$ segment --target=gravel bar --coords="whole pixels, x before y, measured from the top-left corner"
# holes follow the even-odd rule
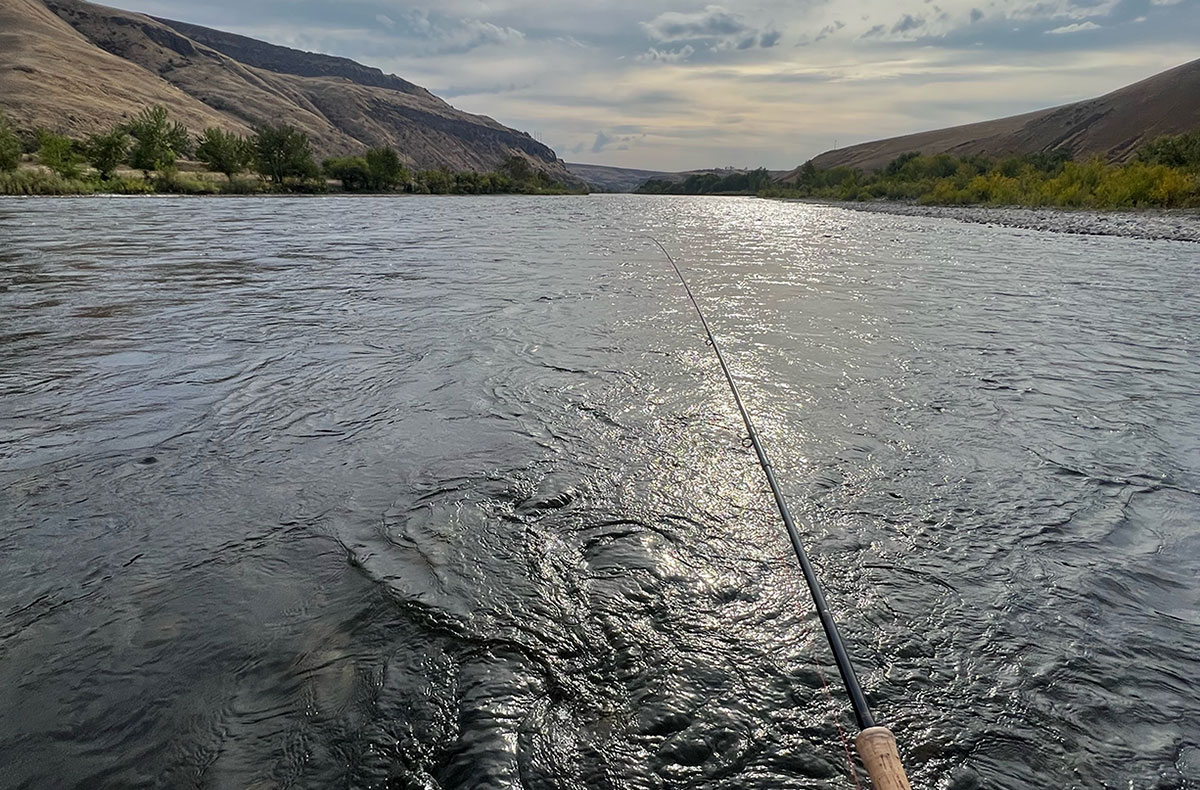
[[[835,205],[858,211],[951,219],[966,222],[1062,233],[1128,237],[1140,239],[1182,241],[1200,243],[1200,212],[1176,210],[1109,212],[1039,208],[968,206],[926,206],[902,203],[862,203],[840,202]]]

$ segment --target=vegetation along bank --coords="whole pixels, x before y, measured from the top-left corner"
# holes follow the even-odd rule
[[[393,148],[372,148],[361,155],[315,160],[308,135],[287,124],[260,126],[252,136],[243,136],[211,126],[194,139],[182,124],[172,121],[163,106],[144,109],[135,119],[79,141],[43,129],[22,137],[0,113],[0,194],[19,195],[142,194],[227,194],[348,192],[446,194],[563,194],[569,189],[533,167],[528,160],[515,154],[494,172],[434,170],[410,171]]]
[[[786,182],[772,181],[765,169],[725,176],[699,175],[675,182],[651,179],[637,191],[654,194],[752,194],[775,198],[806,198],[851,201],[891,200],[933,205],[989,205],[1115,209],[1200,207],[1200,130],[1184,134],[1161,137],[1143,146],[1131,162],[1116,165],[1096,158],[1076,162],[1064,151],[1005,157],[902,154],[880,170],[866,171],[845,166],[819,170],[810,160]]]

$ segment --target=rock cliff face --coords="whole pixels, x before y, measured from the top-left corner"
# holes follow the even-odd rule
[[[4,0],[0,7],[0,106],[20,127],[40,126],[80,136],[131,117],[149,104],[161,104],[195,132],[211,124],[247,134],[257,124],[287,122],[307,132],[320,156],[359,153],[370,146],[391,145],[412,167],[489,170],[516,153],[559,180],[576,181],[550,148],[487,117],[461,112],[418,85],[346,59],[298,51],[219,31],[72,0]]]
[[[1066,149],[1077,158],[1099,156],[1112,161],[1128,161],[1142,144],[1162,135],[1183,133],[1200,127],[1200,60],[1196,60],[1094,99],[1017,116],[860,144],[823,153],[812,161],[819,169],[844,165],[868,170],[882,167],[901,154],[913,151],[929,154],[948,153],[957,155],[980,154],[1000,156]],[[794,171],[781,180],[787,181],[796,176]]]
[[[426,96],[433,96],[423,88],[393,75],[384,74],[381,70],[365,66],[349,59],[301,51],[234,34],[177,21],[155,18],[159,22],[171,28],[189,39],[226,55],[246,65],[282,74],[291,74],[304,77],[339,77],[359,84]]]

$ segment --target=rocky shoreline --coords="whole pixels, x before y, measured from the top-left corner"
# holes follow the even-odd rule
[[[857,211],[950,219],[973,223],[1061,233],[1111,236],[1155,240],[1168,240],[1200,243],[1200,211],[1151,210],[1122,212],[1106,212],[1064,209],[972,206],[928,206],[896,202],[858,203],[845,202],[833,204]]]

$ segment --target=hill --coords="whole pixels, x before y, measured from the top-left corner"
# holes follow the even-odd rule
[[[573,174],[597,190],[612,192],[634,192],[651,180],[659,180],[673,183],[682,182],[694,175],[712,175],[722,178],[736,174],[750,172],[744,169],[730,168],[713,168],[676,172],[655,171],[580,163],[567,163],[566,167]],[[778,178],[784,175],[786,171],[771,171],[772,178]]]
[[[811,160],[818,169],[846,166],[867,170],[881,168],[901,154],[914,151],[926,154],[948,153],[960,156],[974,154],[1002,156],[1066,149],[1076,158],[1098,156],[1116,162],[1128,161],[1142,144],[1162,135],[1183,133],[1200,127],[1200,60],[1196,60],[1094,99],[1005,118],[875,141],[826,152]],[[785,183],[794,179],[795,170],[782,178]]]
[[[244,133],[259,124],[286,122],[306,131],[320,156],[358,153],[371,146],[391,145],[413,167],[489,171],[516,153],[559,180],[577,182],[551,149],[524,133],[507,127],[490,118],[460,111],[421,87],[350,60],[296,50],[193,25],[154,18],[76,0],[4,0],[0,5],[0,106],[19,128],[43,127],[78,137],[130,118],[147,105],[161,104],[194,132],[213,125]]]
[[[576,176],[597,189],[609,192],[632,192],[648,180],[655,178],[673,178],[674,174],[664,172],[579,163],[567,163],[568,170]]]

